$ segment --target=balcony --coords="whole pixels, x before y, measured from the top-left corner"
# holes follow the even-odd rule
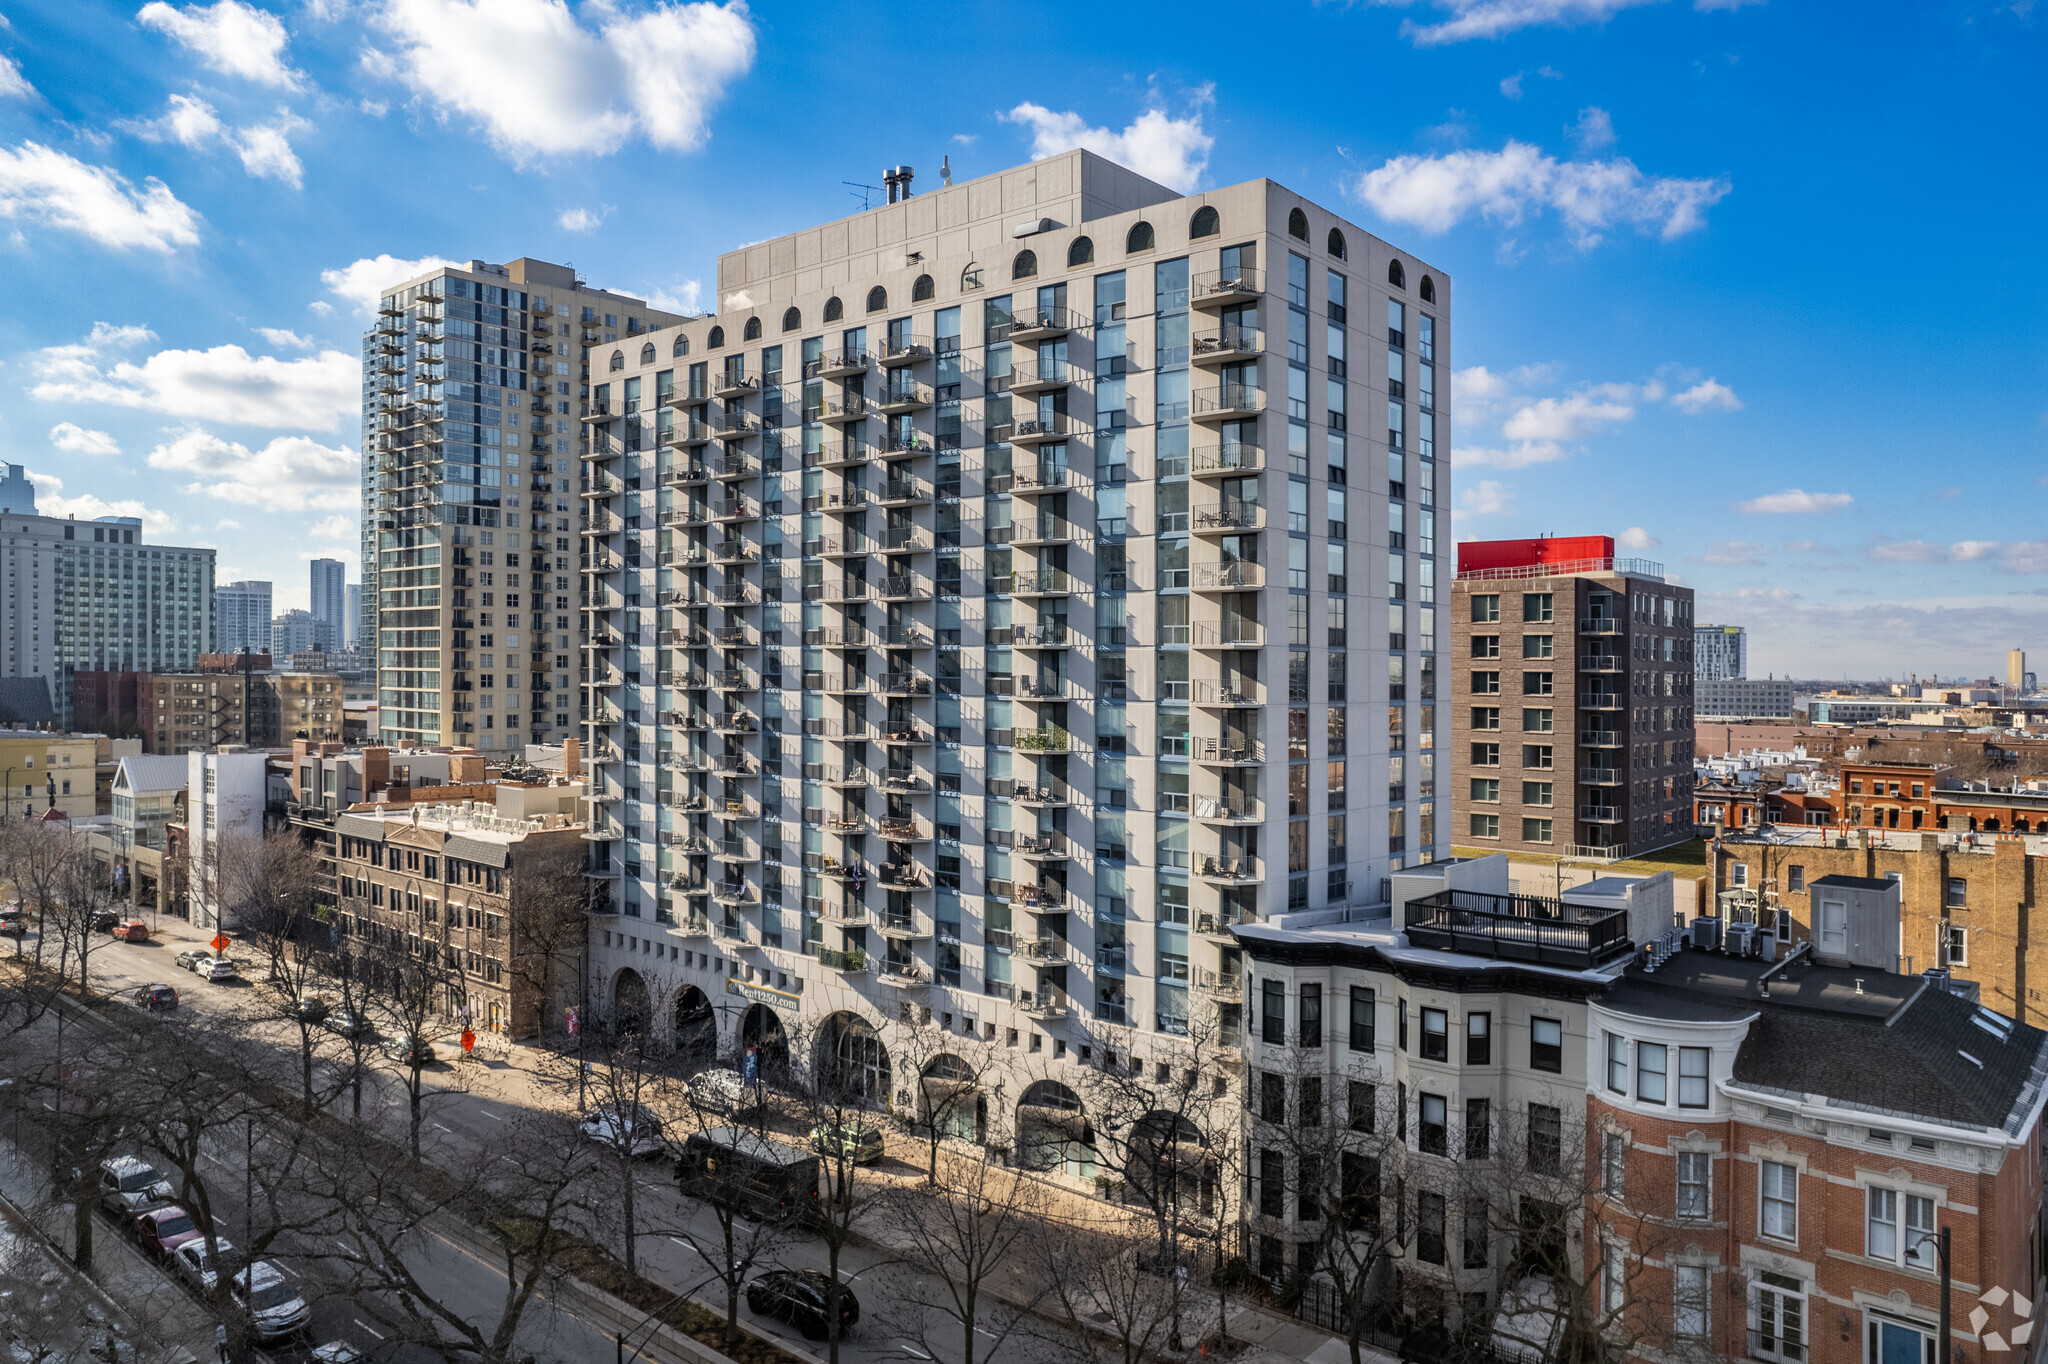
[[[924,988],[932,983],[929,967],[913,961],[900,962],[888,962],[883,964],[877,976],[878,984],[900,989]],[[885,935],[905,939],[915,936],[929,936],[920,934],[914,935],[891,931],[890,927],[886,926],[882,930]]]
[[[711,685],[717,689],[731,691],[746,691],[759,690],[760,680],[747,671],[739,669],[715,670],[711,675]]]
[[[830,603],[856,603],[869,601],[875,594],[873,589],[865,582],[840,582],[825,584],[822,591],[817,594],[817,599]]]
[[[731,414],[714,432],[715,438],[723,443],[741,440],[761,434],[762,428],[759,418],[749,414]]]
[[[1582,673],[1595,672],[1626,672],[1629,660],[1619,654],[1599,653],[1588,653],[1579,656],[1577,664],[1578,671]]]
[[[663,478],[668,486],[679,487],[702,484],[708,481],[708,471],[705,463],[691,463],[672,468]]]
[[[1225,857],[1203,856],[1196,871],[1205,882],[1225,884],[1256,884],[1263,881],[1262,860],[1254,857],[1230,856]]]
[[[844,814],[826,821],[826,827],[829,832],[842,836],[862,835],[869,831],[870,825],[866,816],[858,814]]]
[[[1229,325],[1192,337],[1189,359],[1194,366],[1204,368],[1248,361],[1256,358],[1263,348],[1263,335],[1257,328]]]
[[[854,650],[863,651],[871,647],[877,647],[879,642],[873,633],[864,629],[852,629],[846,630],[826,628],[808,630],[804,634],[804,645],[808,648],[820,648],[837,651]]]
[[[842,676],[835,675],[824,678],[820,690],[830,695],[851,696],[865,696],[873,693],[875,689],[872,681],[864,676],[850,674]]]
[[[1011,485],[1012,494],[1033,495],[1062,492],[1070,486],[1070,472],[1065,466],[1046,465],[1020,471],[1013,475]]]
[[[1411,943],[1419,947],[1586,970],[1631,952],[1626,911],[1577,907],[1545,897],[1448,890],[1408,903],[1406,932]]]
[[[1257,707],[1266,704],[1266,689],[1262,683],[1242,681],[1229,686],[1213,681],[1196,681],[1191,684],[1189,698],[1194,705],[1214,709],[1233,709]]]
[[[1628,699],[1623,693],[1603,691],[1581,691],[1577,698],[1577,704],[1582,709],[1598,711],[1620,711],[1627,708]]]
[[[1032,416],[1021,419],[1011,424],[1006,435],[1000,437],[1013,444],[1028,446],[1092,435],[1092,422],[1085,425],[1064,414],[1055,413],[1043,418]],[[992,441],[998,439],[995,428],[991,428],[989,437]]]
[[[731,906],[739,906],[751,904],[755,897],[752,889],[746,881],[727,881],[714,884],[713,895],[714,901],[722,905]]]
[[[845,378],[864,373],[871,365],[871,357],[867,351],[859,349],[842,349],[825,353],[816,370],[816,377],[833,378]]]
[[[1263,743],[1240,736],[1223,738],[1201,737],[1190,738],[1189,745],[1190,757],[1195,761],[1211,766],[1235,767],[1261,765],[1265,760]]]
[[[883,438],[880,449],[887,454],[928,454],[933,452],[934,447],[930,437],[920,433],[890,433]]]
[[[1627,774],[1618,767],[1591,765],[1582,765],[1579,770],[1579,780],[1584,785],[1620,786],[1627,784]]]
[[[1625,622],[1619,618],[1605,617],[1587,617],[1578,620],[1578,634],[1595,636],[1617,636],[1625,633]]]
[[[757,599],[755,591],[751,586],[744,584],[727,584],[712,589],[712,599],[715,603],[729,607],[745,606],[754,603]]]
[[[1624,731],[1610,730],[1588,730],[1582,729],[1578,736],[1579,744],[1586,747],[1599,748],[1622,748],[1627,746],[1627,736]]]
[[[1237,940],[1232,930],[1239,923],[1257,922],[1253,916],[1239,918],[1232,914],[1202,913],[1196,916],[1195,928],[1196,936],[1234,946]]]
[[[832,513],[865,512],[871,505],[869,494],[865,490],[856,488],[846,488],[824,494],[822,499],[807,499],[805,510]]]
[[[1196,623],[1191,630],[1191,641],[1194,648],[1207,650],[1262,649],[1267,641],[1264,626],[1255,622],[1238,620],[1220,623]]]
[[[1243,976],[1233,973],[1225,973],[1209,968],[1199,968],[1195,973],[1194,983],[1197,989],[1209,997],[1226,1002],[1240,1001],[1243,996]]]
[[[712,475],[721,478],[744,478],[758,476],[760,470],[755,461],[745,454],[731,453],[721,453],[710,457],[706,462],[706,467]]]
[[[1063,966],[1077,960],[1069,943],[1057,937],[1036,939],[1022,944],[1017,950],[1017,956],[1038,967]]]
[[[881,506],[907,506],[930,502],[931,491],[928,485],[914,479],[904,480],[889,480],[874,494],[875,500]]]
[[[919,795],[928,793],[930,789],[928,783],[910,771],[896,770],[886,774],[882,782],[882,789],[887,792],[908,795]]]
[[[1194,802],[1194,818],[1203,823],[1225,825],[1252,824],[1264,823],[1264,803],[1256,798],[1240,795],[1234,795],[1225,799],[1197,798]]]
[[[886,575],[877,586],[876,595],[883,601],[917,601],[930,599],[933,590],[930,582],[911,575]]]
[[[1191,420],[1198,424],[1243,420],[1257,416],[1266,410],[1266,397],[1262,390],[1249,385],[1226,384],[1213,391],[1194,394],[1191,404]]]
[[[869,960],[865,952],[859,949],[838,950],[819,945],[813,946],[807,945],[807,949],[825,968],[849,972],[862,972],[868,970]]]
[[[1016,804],[1035,809],[1044,809],[1066,807],[1069,803],[1070,789],[1062,783],[1048,786],[1019,785],[1013,788],[1011,798]]]
[[[1021,341],[1057,338],[1087,325],[1087,316],[1078,311],[1062,307],[1040,307],[1025,305],[1014,309],[1009,335],[1012,341]]]
[[[1013,732],[1013,747],[1021,751],[1044,752],[1067,752],[1070,748],[1070,736],[1067,730],[1057,727],[1042,727],[1034,729],[1018,729]]]
[[[908,891],[924,890],[932,888],[930,882],[921,869],[914,864],[906,863],[883,863],[876,868],[876,882],[886,888]]]
[[[1263,293],[1263,272],[1255,269],[1238,269],[1229,271],[1204,272],[1193,277],[1190,289],[1190,306],[1197,309],[1216,309],[1254,301]]]
[[[893,842],[929,842],[932,836],[928,828],[915,819],[896,819],[884,818],[878,822],[877,830],[884,839]]]
[[[1192,532],[1199,535],[1235,534],[1245,531],[1263,529],[1266,523],[1264,508],[1256,503],[1234,499],[1200,508],[1194,512],[1191,523]]]
[[[1062,359],[1054,359],[1041,364],[1035,359],[1019,359],[1013,366],[1010,388],[1012,394],[1025,395],[1064,389],[1080,377],[1078,368]]]
[[[882,733],[883,742],[900,746],[929,746],[933,741],[932,731],[912,723],[907,723],[891,720]]]
[[[723,400],[742,399],[758,392],[760,387],[760,377],[721,373],[713,376],[711,390],[712,397]]]
[[[713,520],[723,522],[738,522],[758,519],[760,514],[759,505],[747,499],[737,499],[713,504],[710,514]]]
[[[1578,817],[1582,820],[1593,823],[1614,824],[1626,823],[1627,817],[1625,809],[1619,806],[1599,804],[1581,804],[1578,811]]]
[[[884,547],[888,553],[929,553],[933,547],[931,542],[913,526],[890,527],[884,534]]]
[[[866,419],[879,413],[879,406],[863,396],[850,396],[845,398],[826,401],[818,418],[828,424],[841,424]]]
[[[871,462],[873,451],[869,446],[849,441],[827,442],[814,461],[817,467],[828,469],[845,469],[863,466]]]
[[[893,672],[884,675],[882,690],[884,694],[891,697],[912,698],[932,695],[932,683],[929,677],[912,672]]]
[[[1067,545],[1072,543],[1075,537],[1073,523],[1063,520],[1048,520],[1016,526],[1010,543],[1017,546],[1029,547]]]
[[[760,559],[759,547],[746,542],[736,541],[714,544],[705,557],[707,561],[722,564],[746,564],[756,562]]]
[[[1043,623],[1035,625],[1017,625],[1012,627],[1011,645],[1019,648],[1043,650],[1069,649],[1072,643],[1067,627],[1062,623]]]
[[[1190,589],[1199,592],[1229,592],[1261,589],[1265,586],[1266,578],[1263,565],[1250,563],[1200,566],[1193,569],[1190,578]]]
[[[873,355],[875,362],[886,369],[910,365],[932,358],[933,353],[929,341],[924,338],[912,337],[883,345]]]
[[[1192,453],[1189,462],[1189,472],[1194,479],[1216,479],[1249,475],[1264,471],[1267,466],[1263,447],[1248,443],[1197,447]]]
[[[1018,1008],[1027,1016],[1045,1022],[1058,1021],[1068,1016],[1070,1005],[1067,997],[1057,991],[1038,994],[1020,995],[1018,999]]]
[[[915,412],[931,407],[934,401],[934,392],[929,386],[915,384],[889,386],[876,400],[876,405],[883,414],[897,415]]]

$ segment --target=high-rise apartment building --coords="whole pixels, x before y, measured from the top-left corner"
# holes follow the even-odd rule
[[[283,661],[295,654],[326,648],[326,627],[311,612],[296,608],[276,617],[272,621],[267,649],[274,660]]]
[[[342,561],[331,559],[315,559],[310,562],[310,612],[322,628],[322,636],[317,647],[337,649],[343,647],[346,592],[346,567]]]
[[[360,584],[348,584],[344,593],[344,630],[341,644],[343,648],[354,649],[358,646],[362,605],[362,589]]]
[[[500,266],[478,261],[393,284],[364,343],[364,592],[361,647],[375,659],[382,740],[519,750],[528,740],[560,742],[574,722],[577,570],[572,468],[588,346],[630,340],[681,319],[626,296],[586,287],[568,267],[523,258]]]
[[[2027,683],[2026,655],[2024,649],[2013,649],[2008,651],[2006,667],[2006,683],[2009,690],[2016,694],[2023,694],[2030,689]]]
[[[78,671],[175,671],[189,669],[212,647],[215,550],[161,546],[146,541],[140,519],[114,516],[88,521],[7,512],[0,515],[0,575],[4,575],[4,604],[0,604],[0,676],[43,679],[62,723],[71,725],[72,675]]]
[[[1435,813],[1437,510],[1449,497],[1437,446],[1449,352],[1449,284],[1440,272],[1268,179],[1185,197],[1079,150],[761,243],[720,258],[721,314],[593,349],[585,457],[593,837],[614,916],[592,934],[592,997],[604,1007],[670,1016],[649,980],[688,982],[680,1014],[722,991],[745,999],[721,1025],[758,1038],[788,1017],[817,1022],[871,1079],[887,1074],[887,1022],[914,1017],[1061,1057],[1151,1034],[1237,1041],[1241,980],[1233,924],[1384,903],[1388,873],[1444,853]]]
[[[1460,543],[1452,600],[1453,790],[1460,807],[1456,837],[1464,845],[1597,858],[1638,854],[1690,837],[1694,741],[1693,590],[1666,582],[1660,564],[1616,557],[1611,536]]]
[[[1747,678],[1746,627],[1727,625],[1699,625],[1694,627],[1694,664],[1696,682],[1705,682]]]
[[[231,653],[247,650],[255,654],[270,651],[273,594],[271,582],[265,581],[244,581],[220,586],[215,589],[213,601],[213,648],[215,652]]]

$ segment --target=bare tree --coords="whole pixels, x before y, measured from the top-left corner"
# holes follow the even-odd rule
[[[0,860],[13,887],[16,901],[26,917],[34,921],[38,927],[35,961],[41,967],[49,935],[45,922],[59,909],[72,863],[82,855],[82,843],[67,831],[51,823],[28,820],[0,826]],[[17,940],[17,956],[23,953],[22,943]]]
[[[103,940],[98,926],[104,915],[111,913],[116,902],[109,877],[79,848],[60,862],[56,882],[56,900],[42,915],[43,936],[56,936],[59,956],[54,968],[61,979],[69,974],[75,961],[80,997],[91,999],[90,959]]]
[[[928,1183],[936,1187],[940,1181],[941,1152],[949,1141],[977,1144],[986,1140],[984,1112],[986,1084],[1002,1063],[1001,1053],[991,1044],[970,1033],[953,1033],[926,1021],[921,1027],[906,1020],[889,1032],[895,1066],[902,1071],[896,1088],[911,1092],[910,1108],[898,1114],[899,1123],[920,1142]]]
[[[1066,1352],[1083,1364],[1146,1364],[1168,1349],[1179,1313],[1177,1279],[1156,1272],[1154,1229],[1146,1217],[1134,1216],[1096,1233],[1079,1252],[1062,1237],[1046,1236],[1040,1242],[1041,1268],[1050,1284],[1050,1307],[1064,1328],[1058,1337]]]
[[[509,916],[510,940],[507,964],[515,992],[538,1000],[539,1031],[544,1038],[561,1025],[555,1006],[565,981],[576,978],[578,952],[585,942],[593,883],[587,877],[580,854],[569,849],[551,851],[520,871]]]
[[[297,1030],[300,1098],[309,1113],[316,1107],[315,1062],[318,1046],[327,1035],[321,1025],[323,1010],[311,997],[322,976],[322,945],[330,926],[321,919],[324,878],[319,852],[294,831],[279,830],[257,838],[240,838],[230,855],[235,869],[237,926],[263,954],[265,974],[261,985],[277,1015]]]
[[[678,1182],[683,1192],[701,1203],[712,1224],[706,1230],[697,1219],[687,1217],[666,1233],[687,1245],[714,1273],[724,1300],[724,1342],[731,1347],[743,1338],[738,1315],[742,1288],[755,1266],[772,1261],[799,1232],[812,1210],[807,1200],[793,1205],[756,1198],[755,1175],[749,1160],[727,1159],[722,1148],[731,1145],[751,1156],[789,1154],[772,1148],[782,1145],[760,1129],[738,1125],[747,1115],[717,1111],[706,1096],[685,1089],[686,1100],[703,1132],[676,1131]]]
[[[840,1352],[839,1320],[843,1289],[840,1271],[845,1251],[883,1209],[886,1187],[865,1169],[863,1148],[872,1134],[878,1137],[888,1109],[893,1069],[879,1034],[872,1027],[847,1023],[804,1040],[788,1079],[792,1115],[806,1132],[819,1155],[822,1188],[814,1228],[825,1251],[829,1364],[838,1364]]]
[[[885,1222],[891,1242],[901,1248],[911,1263],[896,1273],[896,1301],[908,1315],[893,1322],[899,1333],[938,1358],[941,1349],[957,1348],[964,1364],[994,1356],[1030,1319],[1051,1287],[1042,1277],[1017,1283],[1024,1265],[1037,1257],[1035,1240],[1046,1227],[1051,1201],[1045,1184],[1008,1168],[985,1147],[944,1153],[944,1185],[934,1176],[935,1191],[901,1191],[889,1200]],[[1008,1296],[996,1291],[999,1284],[1011,1287]]]
[[[459,1031],[449,1016],[450,988],[459,988],[461,978],[440,959],[438,944],[422,943],[420,955],[384,962],[382,973],[383,988],[375,998],[392,1027],[391,1061],[405,1093],[408,1113],[408,1147],[413,1160],[421,1159],[421,1132],[430,1095],[450,1093],[451,1088],[430,1088],[424,1082],[424,1072],[433,1062],[437,1043],[444,1043]]]

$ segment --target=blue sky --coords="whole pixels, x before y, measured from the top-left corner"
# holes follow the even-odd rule
[[[45,510],[145,514],[164,539],[220,546],[223,576],[275,579],[281,606],[304,603],[308,557],[354,557],[356,353],[364,300],[419,259],[567,259],[602,286],[708,308],[717,252],[857,209],[843,184],[909,161],[930,186],[945,155],[961,179],[1079,143],[1185,189],[1267,176],[1336,207],[1454,275],[1457,534],[1613,533],[1701,591],[1701,618],[1749,624],[1755,670],[1864,677],[1993,672],[2013,644],[2048,657],[2048,384],[2044,384],[2044,27],[2032,0],[1831,6],[1737,0],[1417,0],[1404,4],[847,6],[369,0],[117,4],[40,0],[0,8],[0,449],[40,477]]]

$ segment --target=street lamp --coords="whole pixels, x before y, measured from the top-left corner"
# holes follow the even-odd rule
[[[1950,1228],[1942,1225],[1936,1233],[1924,1233],[1913,1240],[1908,1249],[1909,1256],[1929,1241],[1935,1244],[1938,1261],[1940,1290],[1938,1364],[1951,1364],[1951,1293],[1952,1285]]]

